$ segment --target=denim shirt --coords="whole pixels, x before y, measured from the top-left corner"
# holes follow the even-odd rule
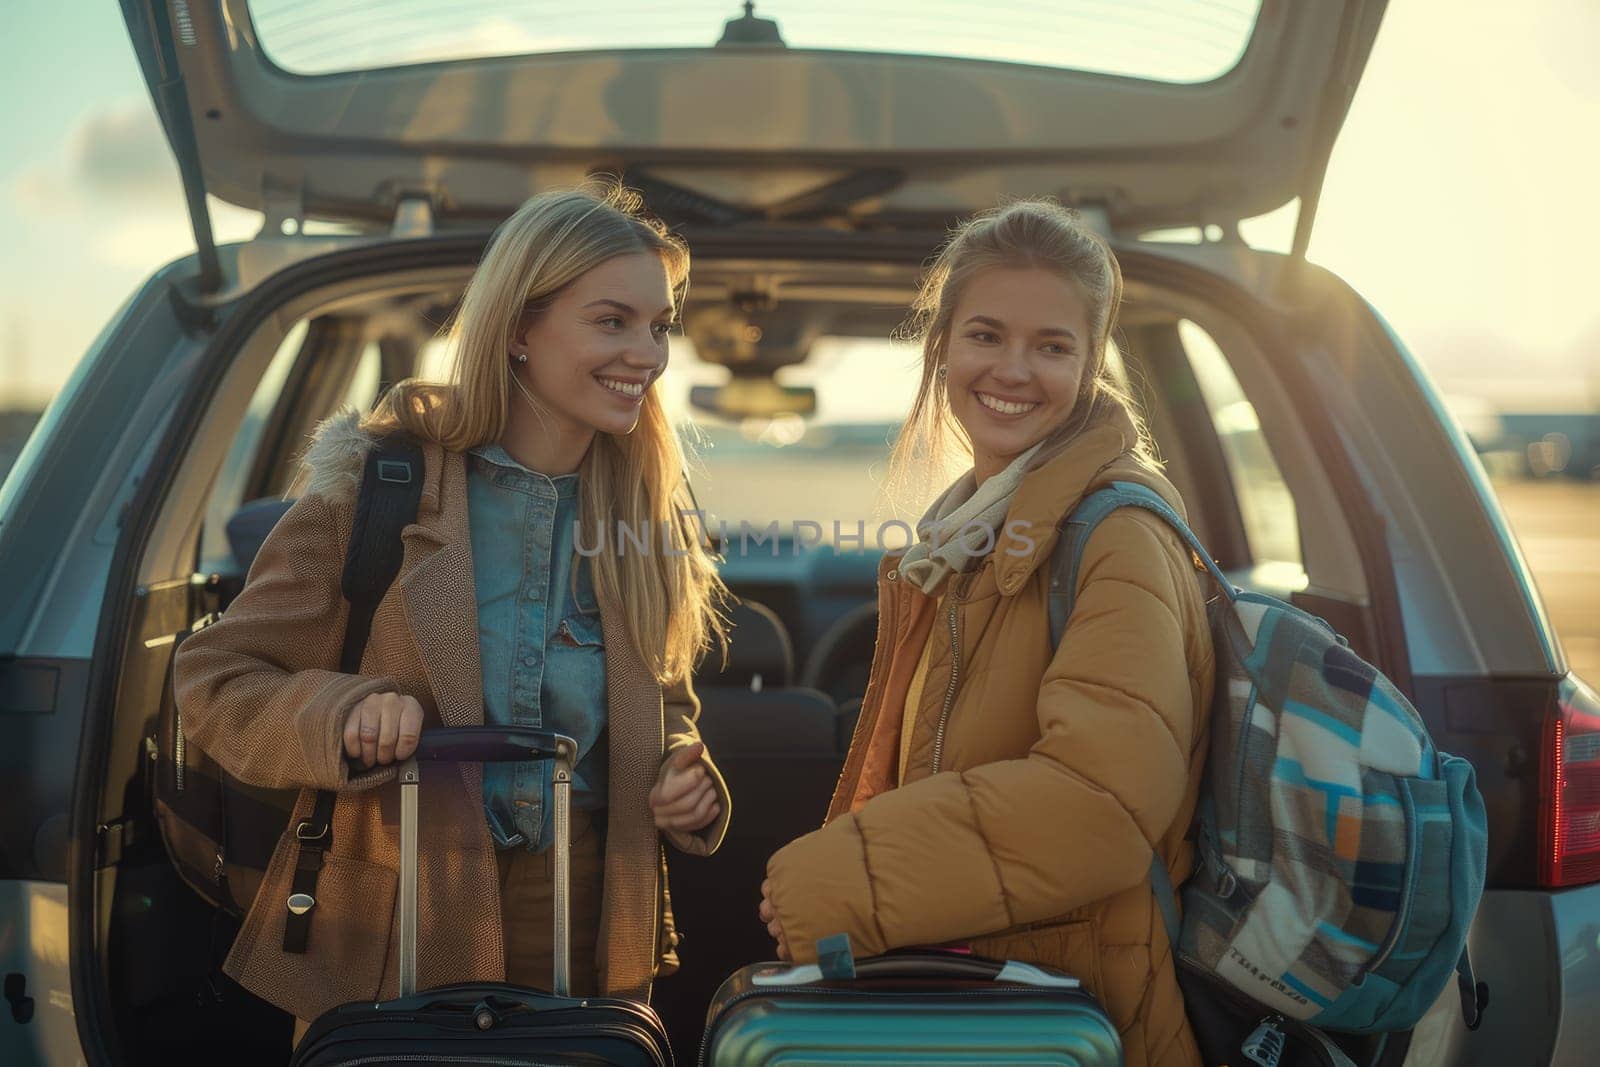
[[[471,449],[467,458],[467,490],[486,723],[528,725],[572,735],[579,746],[572,791],[573,810],[597,810],[607,805],[607,771],[605,661],[599,614],[587,560],[574,553],[574,525],[578,515],[578,475],[551,478],[521,466],[498,443]],[[551,765],[544,763],[484,764],[483,794],[487,820],[497,848],[524,846],[535,853],[550,845],[553,833]]]

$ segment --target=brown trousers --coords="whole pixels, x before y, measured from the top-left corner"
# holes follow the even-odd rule
[[[507,982],[550,990],[553,976],[554,847],[535,854],[518,847],[497,852],[499,871]],[[571,812],[570,912],[571,946],[571,994],[578,996],[597,995],[596,948],[603,893],[604,858],[598,821],[605,813]]]
[[[521,847],[497,852],[507,983],[550,990],[553,978],[554,849],[532,853]],[[570,910],[571,946],[571,993],[578,997],[598,994],[596,949],[603,894],[604,858],[600,828],[605,812],[572,811],[571,816]],[[311,1024],[297,1018],[293,1041],[296,1047]]]

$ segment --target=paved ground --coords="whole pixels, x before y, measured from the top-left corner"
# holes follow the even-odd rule
[[[1563,481],[1503,482],[1495,486],[1500,500],[1537,581],[1547,611],[1566,652],[1571,669],[1592,685],[1600,685],[1600,484]]]

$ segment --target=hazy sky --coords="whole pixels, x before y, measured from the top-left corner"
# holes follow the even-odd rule
[[[1506,397],[1518,389],[1600,401],[1600,273],[1593,265],[1600,229],[1594,194],[1600,175],[1600,0],[1392,0],[1359,94],[1334,154],[1310,258],[1340,273],[1374,302],[1447,389]],[[104,323],[153,269],[193,247],[174,166],[158,128],[116,4],[110,0],[63,0],[59,3],[5,3],[0,10],[0,97],[10,102],[0,123],[6,137],[0,175],[0,404],[50,396]],[[221,239],[243,239],[255,230],[256,216],[217,204],[213,218]]]

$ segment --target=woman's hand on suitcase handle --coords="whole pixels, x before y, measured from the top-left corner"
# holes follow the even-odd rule
[[[650,795],[650,803],[657,829],[695,832],[711,824],[721,814],[715,786],[700,759],[706,749],[703,743],[696,742],[672,753],[664,763],[659,778]]]
[[[761,885],[762,898],[758,911],[761,921],[766,924],[768,932],[776,942],[778,959],[789,962],[792,958],[787,941],[786,935],[771,899],[771,880],[766,878]]]
[[[360,760],[366,768],[406,760],[416,751],[423,720],[423,709],[417,700],[409,696],[392,692],[368,694],[348,712],[343,734],[344,751],[352,759]]]

